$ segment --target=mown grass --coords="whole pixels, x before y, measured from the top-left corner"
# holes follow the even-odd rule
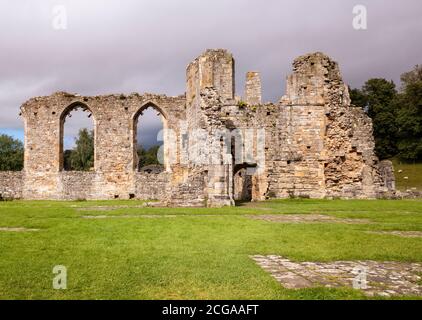
[[[422,163],[409,164],[403,163],[398,160],[393,160],[394,170],[395,168],[396,185],[397,189],[403,191],[410,189],[415,188],[420,191],[422,191]]]
[[[330,289],[320,288],[297,290],[286,290],[251,260],[249,256],[274,254],[301,261],[368,260],[422,262],[422,239],[373,234],[366,232],[377,230],[422,230],[422,201],[370,201],[281,200],[229,208],[214,209],[202,208],[138,208],[139,202],[133,201],[59,202],[31,202],[17,201],[0,203],[0,227],[21,227],[41,229],[37,232],[0,232],[0,299],[365,299],[361,292],[350,289]],[[250,219],[246,215],[289,214],[304,214],[315,213],[332,215],[336,217],[370,219],[373,224],[341,224],[335,223],[293,224],[274,223]],[[53,268],[56,264],[68,267],[68,289],[60,292],[52,288]],[[86,215],[126,216],[125,218],[83,219]],[[113,210],[101,210],[103,206],[110,206]]]

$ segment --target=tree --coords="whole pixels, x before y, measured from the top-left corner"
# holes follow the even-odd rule
[[[388,81],[384,79],[375,78],[367,81],[364,85],[361,90],[357,89],[351,90],[351,95],[352,103],[358,106],[367,108],[368,115],[372,118],[373,122],[375,142],[376,142],[376,152],[379,158],[386,159],[393,157],[398,153],[397,145],[398,127],[396,116],[397,97],[397,93],[395,85],[392,81]]]
[[[24,147],[22,142],[8,135],[2,134],[0,137],[0,171],[19,171],[23,169],[24,163]]]
[[[349,86],[349,91],[351,100],[354,105],[359,107],[364,108],[367,106],[367,99],[362,90],[358,89],[351,89]]]
[[[64,170],[66,171],[70,171],[75,170],[72,167],[71,157],[72,157],[73,150],[65,150],[64,153]]]
[[[398,110],[397,115],[397,121],[399,126],[398,139],[398,149],[400,159],[410,162],[422,161],[422,66],[416,66],[412,71],[405,73],[401,76],[402,84],[402,90],[397,100],[397,106]]]
[[[94,132],[84,128],[79,131],[78,137],[75,141],[76,145],[73,150],[66,150],[64,153],[64,166],[65,170],[80,171],[88,171],[92,169],[94,165]]]
[[[405,73],[401,75],[402,89],[404,91],[405,91],[407,86],[422,81],[422,65],[416,65],[414,69],[412,71],[408,72]]]
[[[142,147],[144,146],[139,146],[137,151],[138,153],[139,161],[138,168],[141,168],[150,165],[160,165],[159,159],[158,158],[158,154],[160,146],[156,144],[156,146],[151,147],[147,150]]]
[[[409,162],[418,162],[422,161],[422,66],[417,65],[414,69],[401,75],[401,90],[397,93],[394,83],[383,79],[371,79],[367,81],[361,90],[357,89],[351,89],[350,92],[352,103],[358,106],[367,108],[368,114],[373,120],[377,155],[382,159],[398,156],[401,160]]]

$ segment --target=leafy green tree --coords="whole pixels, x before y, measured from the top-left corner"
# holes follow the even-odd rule
[[[72,168],[71,157],[73,150],[65,150],[64,153],[64,170],[66,171],[70,171],[75,170]]]
[[[422,66],[416,66],[412,71],[405,73],[401,76],[402,84],[402,90],[397,99],[397,106],[398,110],[397,115],[397,121],[399,126],[398,139],[398,149],[400,159],[409,162],[418,162],[422,161]]]
[[[2,134],[0,137],[0,171],[19,171],[23,169],[24,163],[24,147],[22,142],[8,135]]]
[[[364,108],[367,106],[367,99],[365,95],[363,94],[362,90],[358,89],[351,89],[349,86],[349,91],[351,100],[354,105],[359,107]]]
[[[407,86],[413,84],[417,83],[421,81],[422,81],[422,65],[416,65],[414,69],[401,75],[402,89],[404,91],[405,91]]]
[[[397,147],[398,131],[398,126],[396,116],[396,104],[397,93],[395,84],[391,81],[388,81],[384,79],[375,78],[367,81],[364,85],[361,90],[357,89],[353,89],[351,92],[352,103],[358,106],[367,108],[368,115],[372,118],[373,122],[375,142],[376,142],[376,152],[379,158],[386,159],[393,157],[398,153]]]
[[[160,165],[160,163],[157,155],[159,151],[160,145],[156,145],[146,150],[141,146],[138,147],[138,151],[139,163],[138,168],[141,168],[150,165]]]
[[[94,165],[94,132],[85,128],[80,130],[77,138],[75,142],[77,144],[73,150],[66,150],[64,154],[64,166],[65,170],[72,171],[88,171],[92,169]]]

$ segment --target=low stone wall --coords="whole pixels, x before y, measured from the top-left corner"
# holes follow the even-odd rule
[[[18,199],[22,198],[23,178],[23,172],[18,172],[7,171],[3,172],[0,172],[0,199]]]
[[[416,189],[410,189],[412,190],[401,191],[397,191],[396,194],[396,199],[422,199],[422,191],[414,190]]]
[[[60,200],[86,200],[113,199],[113,196],[102,196],[98,191],[104,180],[104,176],[97,172],[73,171],[61,171],[55,178],[58,183],[54,198],[49,199]],[[150,173],[146,172],[134,172],[132,193],[126,194],[117,193],[121,199],[158,200],[162,201],[168,198],[170,174],[165,172],[158,173],[154,172]],[[22,173],[6,172],[0,172],[0,194],[5,198],[22,198],[23,183],[24,179]],[[27,199],[46,199],[42,197],[32,197],[32,192],[30,189],[26,196]],[[105,195],[107,193],[103,190]]]
[[[96,176],[96,172],[72,171],[64,171],[60,173],[60,183],[59,190],[58,194],[61,200],[87,200],[95,198],[93,194],[93,187]]]
[[[133,195],[136,199],[145,200],[158,200],[162,201],[165,200],[168,193],[168,190],[170,178],[170,174],[166,172],[157,173],[151,172],[152,173],[142,172],[136,172],[134,177],[135,183],[135,192]]]
[[[60,177],[61,185],[58,193],[61,200],[96,199],[99,197],[96,193],[97,186],[96,181],[101,180],[99,175],[94,172],[82,172],[70,171],[68,172],[61,172]],[[130,198],[144,200],[163,200],[167,197],[169,179],[170,177],[168,173],[164,172],[159,173],[135,172],[134,175],[134,192],[128,196]]]
[[[168,197],[165,202],[168,206],[177,207],[203,207],[209,205],[207,196],[205,195],[206,181],[207,173],[200,171],[192,170],[186,180],[180,183],[173,185],[170,192]]]

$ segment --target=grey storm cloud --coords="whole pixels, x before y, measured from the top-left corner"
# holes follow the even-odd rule
[[[48,95],[56,91],[66,91],[89,95],[112,93],[149,92],[176,95],[185,93],[185,69],[187,64],[207,48],[226,48],[234,54],[236,61],[237,94],[243,94],[244,74],[249,70],[262,71],[264,99],[268,101],[276,101],[284,94],[285,78],[291,71],[291,63],[295,57],[310,52],[323,51],[339,62],[345,81],[353,87],[359,87],[370,77],[383,77],[398,82],[400,74],[422,63],[422,2],[418,0],[326,0],[322,1],[306,0],[166,0],[137,1],[133,0],[64,0],[58,1],[2,0],[0,4],[0,129],[19,129],[23,126],[18,114],[20,105],[31,96]],[[353,8],[358,3],[368,8],[368,30],[357,31],[352,28]],[[64,5],[67,15],[67,30],[56,30],[52,27],[53,9],[57,5]]]

